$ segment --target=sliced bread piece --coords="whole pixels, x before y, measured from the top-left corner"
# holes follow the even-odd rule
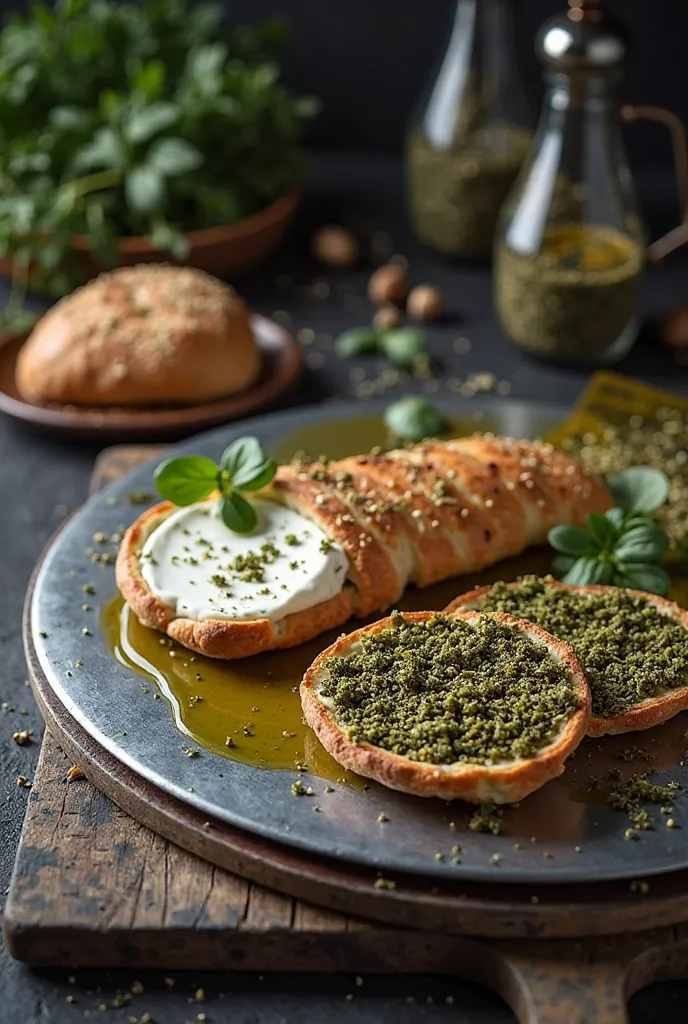
[[[566,759],[585,735],[590,719],[590,693],[579,662],[569,647],[532,624],[510,616],[468,612],[448,616],[432,612],[395,614],[340,638],[317,657],[299,688],[305,719],[330,754],[345,767],[397,790],[425,797],[458,798],[472,802],[514,803],[562,773]]]
[[[362,618],[395,606],[410,582],[422,587],[457,574],[471,572],[546,539],[548,528],[556,522],[582,522],[590,512],[607,510],[613,500],[597,480],[586,476],[577,464],[544,444],[487,437],[423,444],[404,451],[363,455],[337,461],[281,466],[272,482],[257,498],[269,500],[297,514],[299,527],[313,523],[323,534],[323,542],[339,545],[349,562],[339,593],[320,601],[314,594],[312,606],[284,617],[246,614],[260,603],[246,602],[237,616],[207,614],[195,618],[173,592],[155,587],[142,571],[141,558],[154,553],[155,533],[176,510],[165,502],[143,513],[125,533],[116,566],[117,587],[142,623],[164,631],[190,649],[218,658],[241,658],[270,649],[294,646],[342,623],[354,615]],[[218,571],[200,560],[183,585],[196,588]],[[252,534],[257,551],[272,538],[258,529]],[[234,539],[228,527],[224,546],[231,560]],[[189,553],[181,552],[181,562],[190,563]]]
[[[688,612],[675,603],[653,594],[603,585],[572,586],[549,578],[527,577],[520,581],[477,588],[458,597],[445,609],[445,613],[472,610],[502,611],[531,620],[571,645],[581,661],[592,695],[592,714],[588,734],[595,737],[649,729],[666,721],[688,708]],[[557,596],[573,595],[574,605]]]

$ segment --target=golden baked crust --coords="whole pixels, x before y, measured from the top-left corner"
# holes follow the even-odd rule
[[[587,733],[593,737],[645,730],[661,724],[688,708],[688,679],[685,686],[669,691],[659,696],[647,699],[612,717],[592,716]],[[676,620],[687,630],[686,639],[688,644],[688,612],[675,603],[659,596],[638,590],[626,590],[630,595],[641,598],[654,606],[662,613]],[[490,591],[491,586],[482,586],[459,596],[444,609],[445,615],[461,611],[479,610],[482,598]],[[548,584],[582,594],[614,591],[619,588],[606,585],[596,585],[576,586],[552,580]],[[506,585],[512,588],[518,588],[518,581]]]
[[[329,659],[343,654],[364,635],[371,635],[390,626],[393,619],[386,618],[340,638],[317,657],[304,676],[300,689],[301,700],[305,718],[327,751],[343,766],[394,789],[420,796],[476,802],[515,803],[563,772],[565,760],[585,736],[590,716],[590,693],[579,662],[570,647],[532,624],[508,615],[490,613],[492,617],[542,643],[570,669],[573,682],[579,697],[579,705],[554,741],[534,757],[506,764],[486,765],[460,763],[444,766],[421,763],[364,742],[354,743],[319,696],[319,687]],[[404,613],[405,621],[422,622],[437,614],[433,612]],[[464,612],[455,615],[468,621],[477,621],[482,613]]]
[[[466,453],[459,442],[435,442],[381,455],[356,456],[327,464],[282,466],[263,495],[289,507],[316,523],[327,536],[341,544],[350,562],[349,580],[340,596],[278,622],[175,619],[170,611],[148,590],[137,564],[143,543],[172,507],[166,503],[144,513],[125,534],[117,565],[117,585],[142,623],[166,632],[190,648],[215,657],[240,658],[268,649],[296,645],[346,621],[352,615],[363,617],[395,605],[410,582],[422,587],[454,575],[476,570],[522,550],[529,543],[543,543],[556,512],[539,506],[541,492],[555,506],[562,522],[581,522],[590,511],[603,511],[612,504],[608,493],[566,456],[553,455],[549,446],[485,437],[485,446]],[[541,489],[526,487],[535,460],[540,466]],[[572,470],[563,474],[563,483],[547,467],[559,463]],[[509,473],[524,476],[521,487],[507,487]],[[508,451],[510,466],[502,479],[501,450]]]
[[[141,265],[105,273],[58,303],[40,319],[19,354],[16,371],[17,386],[23,398],[35,404],[53,401],[86,406],[184,404],[202,403],[245,389],[258,377],[261,357],[250,328],[249,310],[231,287],[200,271],[163,265]]]

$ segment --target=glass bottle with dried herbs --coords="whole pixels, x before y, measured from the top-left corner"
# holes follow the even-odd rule
[[[529,151],[532,138],[531,121],[516,61],[514,41],[513,0],[458,0],[446,50],[406,134],[407,199],[410,217],[417,236],[426,245],[452,257],[471,260],[490,260],[498,214]]]
[[[641,277],[645,260],[645,237],[621,137],[621,119],[616,93],[626,51],[625,37],[618,24],[604,15],[597,0],[581,0],[566,13],[545,23],[537,38],[537,54],[544,63],[548,89],[533,149],[502,212],[495,250],[495,302],[504,329],[519,346],[532,353],[568,364],[607,365],[625,356],[636,338]]]

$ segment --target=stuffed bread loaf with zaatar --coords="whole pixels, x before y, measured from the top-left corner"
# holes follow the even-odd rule
[[[146,510],[126,532],[117,560],[116,575],[119,590],[140,621],[204,655],[226,659],[246,657],[266,650],[295,646],[355,616],[364,617],[395,605],[409,584],[425,587],[442,580],[479,570],[546,541],[548,531],[557,524],[581,523],[590,512],[603,512],[613,504],[607,490],[574,460],[549,445],[484,434],[446,441],[428,441],[406,449],[279,467],[270,485],[250,496],[258,521],[250,534],[236,534],[223,523],[216,494],[180,509],[166,501]]]

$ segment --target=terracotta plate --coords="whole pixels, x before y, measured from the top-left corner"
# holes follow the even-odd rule
[[[15,369],[17,354],[27,335],[9,332],[0,337],[0,411],[22,422],[63,435],[73,434],[82,439],[93,438],[100,440],[146,440],[179,437],[248,416],[269,406],[293,386],[301,370],[300,348],[292,336],[273,321],[255,314],[252,319],[255,337],[262,354],[262,372],[257,383],[245,391],[214,401],[194,406],[154,408],[92,408],[52,403],[42,406],[34,406],[23,400],[15,385]]]

